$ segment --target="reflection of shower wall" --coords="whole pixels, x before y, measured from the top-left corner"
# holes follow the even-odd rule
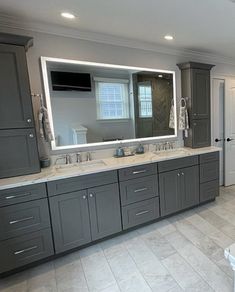
[[[171,104],[173,97],[173,82],[172,77],[165,76],[162,78],[158,77],[158,74],[154,74],[154,76],[152,71],[150,76],[148,73],[138,73],[133,79],[136,83],[134,87],[135,88],[136,110],[136,127],[137,137],[165,136],[174,134],[174,130],[169,128],[169,119]],[[144,82],[146,81],[150,81],[152,86],[152,100],[153,118],[139,118],[138,109],[138,82]]]
[[[169,120],[172,98],[173,98],[172,81],[167,79],[159,78],[154,80],[153,85],[153,136],[159,136],[172,135],[174,134],[174,130],[169,128]]]

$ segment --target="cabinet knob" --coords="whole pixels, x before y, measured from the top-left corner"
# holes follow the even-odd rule
[[[85,200],[87,198],[86,195],[83,195],[82,199],[83,198]]]
[[[195,114],[194,112],[194,116],[197,116],[196,112]]]
[[[29,135],[30,138],[34,138],[34,136],[32,133],[30,134]]]
[[[184,172],[180,173],[183,175],[181,176],[184,176]]]
[[[31,117],[30,119],[29,117],[27,120],[27,123],[31,123],[32,121]]]
[[[180,176],[180,173],[178,173],[177,176]]]
[[[89,195],[92,199],[93,195],[91,192]]]
[[[195,126],[198,124],[194,123],[192,124]]]

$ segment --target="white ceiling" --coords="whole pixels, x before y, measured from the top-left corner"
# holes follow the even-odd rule
[[[24,23],[37,23],[58,25],[75,29],[81,32],[85,32],[96,33],[112,37],[122,38],[181,49],[202,52],[235,58],[235,4],[230,0],[65,0],[0,0],[0,18],[7,15],[10,16],[9,20],[16,19]],[[61,18],[60,14],[63,11],[71,11],[79,17],[74,20],[69,20]],[[167,42],[163,36],[167,34],[171,34],[176,38],[171,42]]]

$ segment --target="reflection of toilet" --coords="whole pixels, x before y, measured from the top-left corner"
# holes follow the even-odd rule
[[[78,144],[87,144],[87,131],[88,129],[81,125],[77,126],[73,128],[72,127],[73,135],[73,142],[75,145]]]
[[[224,254],[226,259],[229,261],[230,265],[232,268],[234,272],[234,278],[235,276],[235,244],[232,244],[232,245],[225,249]],[[235,292],[235,277],[234,279],[234,292]]]

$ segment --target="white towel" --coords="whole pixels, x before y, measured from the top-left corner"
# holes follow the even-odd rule
[[[39,129],[40,137],[47,142],[50,142],[54,140],[53,134],[51,129],[49,120],[48,116],[48,112],[46,108],[43,106],[42,105],[39,111],[38,117],[39,121]]]
[[[169,124],[169,128],[175,129],[175,124],[174,109],[174,104],[172,101],[171,109],[170,109]]]
[[[179,120],[179,130],[183,130],[185,133],[185,137],[188,137],[189,122],[188,113],[187,109],[186,102],[185,98],[181,98],[180,103]]]

